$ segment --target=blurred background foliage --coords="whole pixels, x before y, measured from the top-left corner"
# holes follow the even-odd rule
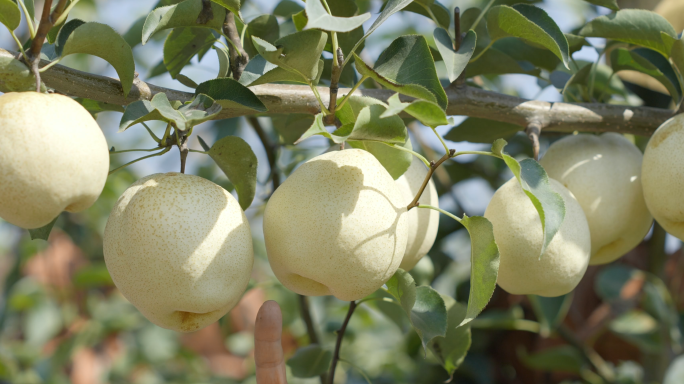
[[[253,326],[258,307],[267,299],[277,300],[284,313],[283,347],[288,358],[309,341],[299,313],[297,296],[278,283],[268,265],[261,228],[264,199],[271,193],[270,172],[264,148],[246,118],[237,118],[198,125],[195,132],[210,143],[230,134],[247,139],[259,158],[257,198],[247,212],[252,226],[256,259],[250,286],[239,305],[220,321],[196,333],[183,335],[151,325],[115,288],[104,264],[101,239],[110,209],[124,190],[140,176],[179,169],[177,152],[139,163],[111,175],[98,202],[82,214],[61,214],[48,241],[31,241],[27,232],[0,221],[0,382],[23,384],[44,383],[254,383]],[[484,313],[474,323],[470,352],[452,380],[457,383],[601,383],[603,379],[591,370],[606,373],[614,383],[658,383],[681,349],[681,319],[684,312],[684,261],[680,242],[656,227],[641,245],[613,264],[591,268],[572,295],[551,299],[510,295],[498,289]],[[384,306],[382,301],[369,301],[359,307],[348,328],[336,382],[364,383],[368,377],[373,383],[441,383],[449,377],[430,353],[426,354],[402,312]],[[502,162],[490,157],[462,156],[440,168],[434,177],[440,193],[440,206],[455,214],[481,215],[496,188],[512,176]],[[470,253],[469,235],[461,225],[442,215],[438,239],[429,255],[411,273],[419,284],[430,284],[439,291],[466,303],[469,289]],[[330,144],[320,136],[296,147],[291,144],[311,123],[311,115],[280,116],[257,118],[278,148],[278,169],[284,178],[300,163],[323,152]],[[157,4],[157,0],[82,0],[70,17],[109,24],[126,37],[135,36],[135,22]],[[667,93],[643,79],[607,75],[599,95],[605,102],[668,107],[671,101]],[[564,99],[547,77],[516,74],[477,76],[473,82],[483,88],[533,99],[555,101]],[[402,11],[381,27],[366,43],[362,56],[370,62],[399,34],[420,33],[432,39],[433,22],[417,14]],[[591,18],[609,11],[580,0],[530,1],[545,9],[566,33],[575,31]],[[160,33],[148,45],[134,47],[137,70],[143,80],[171,88],[191,90],[158,69],[165,35]],[[331,297],[310,298],[314,321],[324,345],[331,347],[348,305]],[[116,134],[120,112],[102,112],[96,115],[111,147],[138,148],[153,144],[143,129],[132,129]],[[447,126],[438,129],[457,150],[488,148],[476,119],[452,132]],[[244,0],[243,15],[246,21],[275,12],[282,32],[295,30],[286,7],[270,0]],[[193,152],[188,159],[188,173],[197,174],[232,190],[232,186],[210,158]],[[413,145],[433,160],[440,145],[428,128],[414,121],[409,124]],[[214,77],[218,63],[216,56],[209,54],[183,69],[183,74],[198,83]],[[112,68],[94,56],[72,55],[62,64],[93,73],[116,76]],[[501,124],[500,129],[510,135],[507,151],[517,157],[530,157],[533,149],[525,136]],[[483,7],[486,0],[443,0],[445,9]],[[599,58],[595,49],[586,45],[573,55],[580,66]],[[360,12],[370,11],[376,15],[383,2],[376,0],[356,0]],[[624,0],[620,6],[655,9],[658,0]],[[684,12],[666,14],[679,32],[683,28]],[[0,31],[0,47],[17,50],[5,30]],[[135,155],[112,155],[112,168],[133,159]],[[542,152],[559,135],[544,134],[541,141]],[[319,380],[290,377],[290,383],[315,383]],[[674,377],[674,367],[666,384],[683,383]],[[642,149],[648,138],[632,137]],[[591,44],[602,48],[603,39],[589,39]],[[446,78],[442,62],[436,63],[440,76]],[[202,149],[194,137],[190,147]],[[25,24],[17,32],[27,37]],[[457,126],[465,118],[453,117]],[[151,124],[158,133],[162,126]],[[581,88],[572,97],[581,97]]]

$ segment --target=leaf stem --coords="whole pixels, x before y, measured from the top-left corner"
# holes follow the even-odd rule
[[[14,32],[15,31],[10,31],[10,33],[13,38],[18,46],[19,49],[22,55],[22,56],[26,62],[29,62],[29,60],[25,51],[20,41]],[[24,3],[20,1],[21,5],[22,4]]]
[[[469,27],[469,29],[475,30],[475,29],[481,20],[495,1],[496,0],[490,0],[483,10],[480,13],[477,18],[474,22],[472,26]]]
[[[36,34],[36,29],[34,25],[34,21],[31,17],[25,5],[23,0],[18,1],[18,2],[25,16],[26,21],[29,32],[32,39],[35,38]],[[10,32],[13,33],[13,31]]]
[[[57,64],[61,61],[61,58],[56,58],[55,60],[47,64],[41,68],[39,70],[40,73],[42,73],[46,71],[52,67]]]
[[[422,208],[435,210],[446,215],[460,223],[461,223],[462,219],[452,214],[447,211],[437,207],[430,205],[423,205],[421,204],[416,207],[421,208]]]
[[[110,154],[116,154],[130,152],[150,152],[159,150],[159,148],[154,148],[150,149],[131,149],[116,151],[109,151]]]
[[[335,371],[337,363],[340,359],[339,353],[340,353],[341,346],[346,329],[353,313],[358,304],[354,301],[351,301],[349,307],[347,314],[341,327],[337,332],[337,339],[332,362],[330,368],[328,376],[328,384],[333,384],[334,380]]]
[[[55,22],[54,21],[54,25],[59,25],[63,23],[66,19],[67,18],[69,13],[80,0],[72,0],[70,3]]]
[[[207,154],[208,156],[208,152],[199,150],[190,149],[187,151],[197,153]]]
[[[436,130],[436,128],[432,127],[431,128],[433,132],[438,138],[443,146],[445,150],[445,153],[449,153],[449,149],[446,143],[442,137]]]
[[[110,175],[121,169],[139,161],[149,158],[162,155],[169,151],[171,147],[166,147],[161,151],[157,153],[142,157],[127,163],[112,170],[107,174]]]
[[[324,104],[322,100],[322,98],[316,86],[313,85],[313,83],[309,82],[308,83],[321,107],[321,111],[326,115],[330,114],[330,112]]]
[[[143,122],[140,123],[145,127],[145,128],[150,135],[157,143],[161,143],[161,139],[158,138],[149,127],[148,125]]]
[[[337,107],[338,110],[343,107],[346,102],[349,98],[359,87],[368,77],[369,76],[363,76],[344,97],[341,102]]]
[[[419,205],[419,200],[423,192],[427,186],[431,177],[435,171],[442,163],[455,156],[456,152],[452,148],[445,155],[436,162],[432,161],[428,164],[430,164],[428,172],[419,190],[411,203],[407,207],[407,211]]]
[[[393,148],[406,152],[410,153],[415,156],[423,162],[427,167],[431,166],[429,161],[424,157],[420,154],[414,151],[397,145],[392,143],[382,142],[380,143],[382,143]]]
[[[470,60],[469,63],[472,63],[476,61],[490,48],[491,48],[494,42],[495,41],[491,41],[483,50],[478,53],[478,55]]]

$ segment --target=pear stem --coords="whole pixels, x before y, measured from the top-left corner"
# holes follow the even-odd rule
[[[328,376],[328,384],[333,384],[336,366],[340,358],[340,352],[341,346],[346,329],[353,313],[358,304],[354,301],[351,301],[347,314],[343,323],[341,327],[337,332],[337,339],[333,357],[331,364],[330,369]]]

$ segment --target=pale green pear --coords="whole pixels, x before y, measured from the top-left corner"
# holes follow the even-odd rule
[[[408,225],[405,202],[393,179],[373,155],[361,149],[347,149],[325,153],[304,163],[277,189],[268,202],[264,215],[264,235],[269,261],[276,276],[285,287],[299,294],[312,296],[333,295],[341,300],[350,301],[363,298],[381,287],[398,269],[406,249]]]
[[[560,228],[540,258],[540,253],[544,237],[539,214],[516,178],[512,178],[496,191],[483,215],[493,224],[494,235],[500,254],[500,263],[497,282],[501,288],[512,294],[532,294],[548,297],[553,297],[567,294],[575,288],[586,272],[590,257],[591,241],[588,223],[580,205],[571,193],[556,180],[550,179],[552,189],[561,195],[565,204],[565,218]]]
[[[642,183],[645,200],[649,210],[656,220],[667,232],[684,241],[684,115],[679,114],[665,122],[659,127],[650,139],[645,150],[642,168]]]
[[[400,268],[409,271],[431,250],[436,238],[439,224],[439,212],[431,209],[422,209],[416,207],[407,212],[408,220],[408,238],[406,250]],[[402,194],[405,205],[410,204],[420,189],[428,173],[428,169],[423,162],[414,156],[409,169],[395,181]],[[419,204],[430,205],[439,207],[439,199],[434,182],[430,179],[419,200]]]
[[[109,154],[105,137],[93,117],[80,104],[68,97],[57,94],[45,94],[34,92],[6,93],[0,97],[0,217],[17,226],[29,229],[38,228],[48,224],[63,211],[78,212],[90,207],[97,199],[102,191],[108,174]]]
[[[253,252],[251,232],[247,218],[235,198],[223,188],[201,177],[176,173],[149,175],[132,184],[119,198],[110,215],[104,234],[104,258],[113,281],[124,296],[148,319],[161,327],[183,332],[192,332],[211,324],[223,316],[238,303],[249,281],[253,263]]]
[[[558,181],[571,191],[581,206],[587,218],[591,234],[592,246],[590,265],[603,264],[614,261],[638,245],[651,228],[653,219],[647,208],[643,195],[641,181],[642,153],[634,144],[618,133],[606,133],[599,136],[586,134],[567,136],[553,143],[540,162],[550,177]]]

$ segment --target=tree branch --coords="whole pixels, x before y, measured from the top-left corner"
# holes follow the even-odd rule
[[[241,75],[249,60],[249,56],[244,49],[240,38],[240,34],[236,26],[233,13],[227,10],[224,23],[222,28],[224,33],[229,41],[228,48],[229,46],[230,66],[233,79],[238,80],[240,79]]]
[[[347,314],[341,327],[337,332],[337,337],[336,344],[333,357],[328,375],[329,384],[334,384],[334,377],[337,363],[340,358],[340,352],[341,346],[346,329],[353,313],[357,305],[356,301],[351,301]]]
[[[539,124],[542,131],[571,132],[575,131],[628,133],[649,136],[666,120],[673,116],[673,111],[659,108],[626,106],[595,103],[553,103],[529,100],[471,87],[448,87],[446,91],[449,101],[447,111],[448,115],[462,115],[512,123],[520,125],[522,130],[531,123]],[[151,99],[154,94],[164,91],[170,100],[189,101],[194,94],[160,87],[136,79],[128,96],[124,98],[120,81],[108,77],[86,73],[60,65],[56,65],[41,74],[43,81],[47,86],[67,95],[86,98],[118,105],[125,105],[141,99]],[[299,113],[316,114],[320,112],[320,106],[308,86],[267,84],[250,87],[268,109],[268,113]],[[358,89],[357,94],[385,101],[395,92],[382,89]],[[224,108],[216,119],[223,119],[237,116],[258,114],[248,109]],[[329,89],[320,86],[320,91],[324,104],[329,102]],[[15,53],[0,49],[0,57],[15,57]],[[349,88],[339,89],[339,95],[348,94]],[[401,96],[404,102],[412,98]]]

